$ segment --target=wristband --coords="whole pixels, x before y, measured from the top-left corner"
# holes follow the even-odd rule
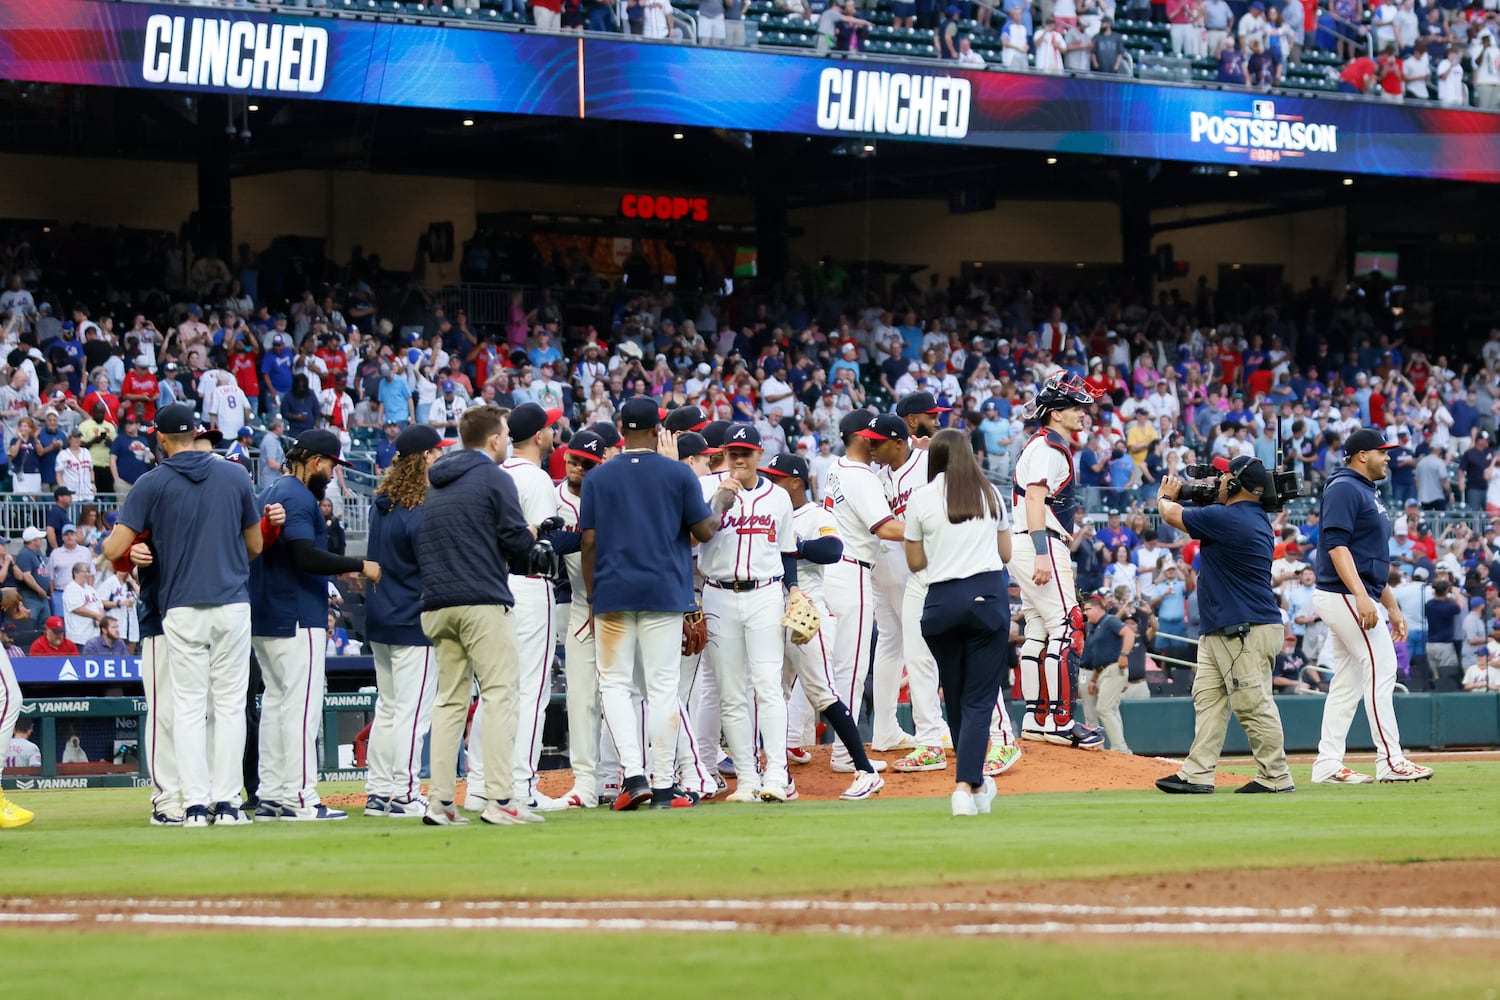
[[[1050,549],[1049,540],[1049,533],[1045,530],[1032,530],[1029,534],[1036,556],[1044,556],[1048,554]]]

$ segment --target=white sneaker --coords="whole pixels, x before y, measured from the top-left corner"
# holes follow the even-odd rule
[[[213,822],[215,826],[248,826],[254,824],[251,816],[247,815],[235,804],[228,802],[221,802],[216,804],[213,810]]]
[[[1368,775],[1354,771],[1346,767],[1341,767],[1335,772],[1328,776],[1320,778],[1316,777],[1312,778],[1313,783],[1358,784],[1373,783],[1375,779]]]
[[[418,798],[405,799],[393,798],[387,801],[385,810],[381,815],[391,819],[422,818],[428,810],[428,801]]]
[[[795,793],[784,783],[776,780],[769,780],[762,787],[759,796],[762,801],[769,802],[786,802],[793,798]]]
[[[490,802],[481,815],[481,821],[491,825],[518,825],[543,823],[545,818],[517,800],[513,800],[504,806],[498,802]]]
[[[986,776],[979,791],[973,793],[974,802],[978,814],[990,814],[997,791],[995,783],[992,777]]]
[[[212,816],[207,807],[203,806],[190,806],[185,809],[184,818],[182,825],[186,828],[209,828],[212,824]]]
[[[346,812],[328,807],[322,803],[311,807],[285,807],[280,819],[286,822],[310,822],[339,821],[348,819]]]
[[[1412,782],[1431,779],[1433,775],[1433,769],[1415,763],[1409,760],[1402,760],[1390,766],[1388,770],[1377,779],[1382,783],[1405,782]]]
[[[757,803],[761,801],[761,789],[742,784],[737,786],[735,791],[727,796],[726,801],[740,803]]]
[[[873,749],[879,752],[904,751],[913,749],[917,746],[914,735],[902,731],[898,736],[895,741],[884,744],[872,744]]]
[[[851,758],[846,755],[841,757],[834,757],[830,764],[831,770],[836,773],[857,773]],[[887,770],[887,764],[884,760],[871,759],[870,763],[876,772]]]
[[[564,798],[552,798],[537,792],[530,802],[526,803],[528,808],[537,812],[557,812],[564,811],[569,808],[569,802]]]
[[[951,795],[951,810],[953,817],[978,815],[978,809],[974,794],[966,791],[956,789]]]
[[[441,803],[432,799],[423,817],[423,824],[433,826],[467,825],[470,821],[458,811],[452,803]]]
[[[463,809],[472,812],[481,812],[489,805],[489,800],[485,797],[474,792],[466,792],[463,804]]]
[[[871,772],[857,772],[854,782],[840,795],[840,799],[852,801],[870,798],[879,793],[885,786],[884,780],[879,774]]]
[[[564,804],[564,808],[596,808],[599,803],[597,796],[586,794],[575,787],[558,800]]]

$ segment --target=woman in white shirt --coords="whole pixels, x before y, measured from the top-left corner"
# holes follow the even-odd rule
[[[1119,586],[1128,586],[1132,594],[1137,593],[1137,567],[1131,562],[1129,549],[1122,545],[1116,547],[1114,554],[1115,561],[1106,567],[1104,574],[1104,584],[1111,590]]]
[[[1404,60],[1402,66],[1407,95],[1415,99],[1425,100],[1429,98],[1429,82],[1432,75],[1432,68],[1427,55],[1427,44],[1425,40],[1418,40],[1411,55]]]
[[[983,475],[965,433],[949,428],[934,434],[928,450],[928,483],[913,492],[905,511],[905,558],[912,573],[926,573],[928,591],[921,619],[921,632],[938,664],[956,756],[956,786],[951,798],[952,815],[961,816],[989,813],[996,792],[993,779],[983,774],[991,717],[996,707],[1007,657],[1010,612],[1005,565],[1010,556],[1010,523],[1002,497]]]

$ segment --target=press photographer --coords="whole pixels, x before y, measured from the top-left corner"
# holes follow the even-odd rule
[[[1259,459],[1241,455],[1230,461],[1216,460],[1213,468],[1219,473],[1211,499],[1198,483],[1194,499],[1208,505],[1190,508],[1178,501],[1185,483],[1177,477],[1165,476],[1156,502],[1161,519],[1201,542],[1201,565],[1198,577],[1200,636],[1194,685],[1195,733],[1192,748],[1178,773],[1156,781],[1157,788],[1170,794],[1211,794],[1231,708],[1244,728],[1258,766],[1257,777],[1236,791],[1249,793],[1293,791],[1280,718],[1272,703],[1271,669],[1283,639],[1281,612],[1270,582],[1275,538],[1264,509],[1268,493],[1276,484]]]

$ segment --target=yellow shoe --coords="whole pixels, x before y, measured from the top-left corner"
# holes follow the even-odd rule
[[[19,806],[9,800],[0,791],[0,829],[8,829],[20,827],[28,824],[34,820],[34,813]]]

